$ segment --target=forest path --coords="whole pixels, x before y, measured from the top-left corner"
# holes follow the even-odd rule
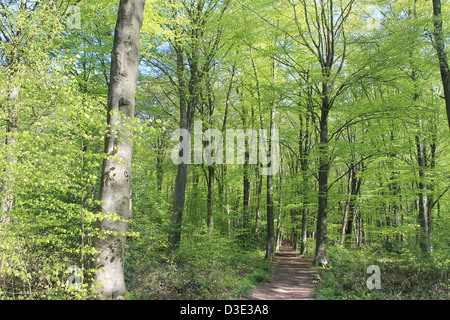
[[[315,293],[314,291],[315,285],[312,280],[318,279],[314,275],[320,273],[312,268],[312,264],[313,260],[299,257],[297,252],[286,242],[283,242],[280,252],[276,254],[276,260],[270,263],[275,271],[275,276],[272,278],[270,283],[264,283],[258,286],[253,292],[249,299],[254,300],[315,300]]]

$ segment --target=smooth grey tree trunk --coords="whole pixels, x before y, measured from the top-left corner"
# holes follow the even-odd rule
[[[126,238],[125,233],[132,214],[131,197],[131,171],[133,147],[130,126],[135,110],[135,96],[138,74],[140,29],[142,25],[145,0],[121,0],[118,12],[118,17],[115,32],[113,49],[111,57],[111,71],[108,101],[108,119],[109,130],[105,140],[105,152],[107,156],[103,163],[99,200],[101,201],[99,208],[100,213],[114,214],[116,218],[102,218],[98,224],[102,235],[94,239],[93,243],[97,252],[93,265],[96,270],[94,283],[99,286],[97,290],[104,298],[120,299],[126,290],[124,278],[124,253]]]

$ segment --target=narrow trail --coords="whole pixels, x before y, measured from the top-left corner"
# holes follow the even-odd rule
[[[315,296],[314,289],[315,285],[312,281],[317,278],[313,275],[320,273],[312,268],[312,264],[313,260],[304,258],[298,257],[298,252],[295,252],[291,246],[287,242],[283,242],[280,252],[276,254],[276,261],[270,262],[275,271],[275,276],[272,278],[270,283],[263,283],[257,287],[249,298],[251,300],[315,300]]]

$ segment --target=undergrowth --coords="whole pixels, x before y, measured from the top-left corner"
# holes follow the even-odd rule
[[[320,276],[316,290],[317,299],[324,300],[417,300],[423,299],[432,300],[450,299],[449,275],[450,261],[447,256],[437,253],[425,258],[410,248],[397,252],[393,251],[389,252],[380,244],[371,244],[373,245],[357,248],[345,248],[341,246],[330,246],[326,249],[329,266]],[[366,272],[369,265],[377,265],[380,269],[381,288],[370,290],[366,283],[371,274]]]
[[[243,248],[236,242],[220,235],[211,235],[206,232],[199,232],[184,238],[178,251],[173,257],[167,258],[162,250],[146,253],[145,261],[136,256],[137,250],[128,250],[135,253],[128,256],[126,274],[128,290],[127,299],[153,299],[164,300],[177,299],[198,300],[217,299],[215,300],[238,299],[243,298],[249,295],[258,283],[270,281],[269,278],[272,271],[270,265],[263,259],[265,251],[257,250],[247,250]]]

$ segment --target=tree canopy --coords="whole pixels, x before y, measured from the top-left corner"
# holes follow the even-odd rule
[[[261,1],[145,0],[9,0],[0,3],[0,299],[175,298],[241,298],[266,277],[283,239],[302,255],[314,259],[314,266],[326,269],[318,296],[325,298],[399,298],[403,289],[407,298],[417,298],[425,289],[426,297],[448,299],[448,272],[450,265],[450,108],[450,78],[447,61],[450,4],[446,1],[392,0],[265,0]],[[385,289],[375,293],[355,281],[366,275],[362,269],[367,261],[386,266]],[[393,276],[411,279],[401,265],[412,273],[425,270],[415,283],[396,287]],[[332,280],[340,274],[355,290],[351,294]],[[343,276],[348,269],[355,277]]]

